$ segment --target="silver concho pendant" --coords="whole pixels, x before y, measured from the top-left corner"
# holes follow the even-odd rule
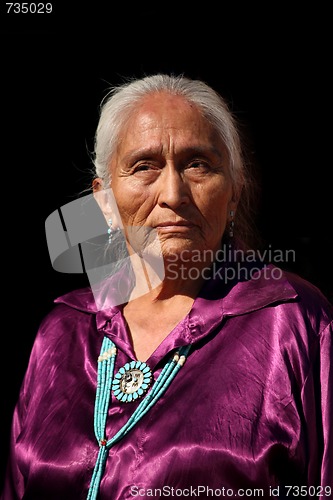
[[[122,402],[130,402],[135,401],[143,395],[149,389],[152,379],[152,373],[149,367],[146,363],[139,361],[131,361],[130,363],[126,363],[123,367],[121,367],[115,376],[112,385],[112,392],[117,399]]]

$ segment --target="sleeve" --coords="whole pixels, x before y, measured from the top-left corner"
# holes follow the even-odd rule
[[[332,345],[332,323],[331,321],[320,334],[319,341],[317,344],[316,358],[311,371],[307,378],[303,388],[302,399],[306,429],[308,449],[307,487],[322,488],[322,496],[327,498],[327,492],[331,487],[331,494],[333,494],[333,435],[332,431],[333,419],[333,403],[332,392],[333,388],[332,365],[333,356]]]
[[[13,413],[9,446],[9,451],[3,489],[0,498],[0,500],[20,500],[24,497],[25,485],[24,472],[22,472],[27,464],[27,458],[24,454],[19,452],[22,431],[26,423],[29,407],[34,396],[40,389],[40,385],[39,381],[42,374],[39,367],[41,355],[45,347],[45,332],[50,319],[47,316],[42,323],[37,333],[31,352],[27,368],[20,390],[17,402]]]
[[[4,485],[0,500],[19,500],[23,498],[24,490],[24,484],[23,477],[19,469],[16,457],[16,443],[20,434],[24,412],[22,408],[24,406],[23,399],[20,394],[19,400],[15,408],[12,421],[9,455],[7,465],[4,481]]]
[[[4,487],[1,496],[1,500],[19,500],[23,498],[24,492],[24,479],[18,464],[18,458],[16,452],[16,445],[19,441],[22,427],[25,419],[28,393],[30,392],[31,380],[31,374],[34,370],[35,347],[33,347],[28,366],[20,391],[18,400],[15,407],[12,419],[8,461],[4,481]]]
[[[333,322],[331,322],[321,335],[320,344],[320,370],[321,402],[321,415],[323,434],[323,439],[321,469],[321,487],[330,486],[332,490],[331,492],[333,496],[333,435],[332,429],[333,423],[333,399],[332,395],[333,387],[333,377],[332,373],[333,369],[332,363],[333,359],[332,332],[333,328]]]

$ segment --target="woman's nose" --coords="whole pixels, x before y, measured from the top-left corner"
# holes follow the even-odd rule
[[[159,180],[159,191],[158,202],[160,206],[167,207],[174,209],[178,208],[179,206],[188,204],[190,200],[190,191],[186,181],[183,177],[182,173],[178,171],[173,165],[169,165],[171,166],[166,166]]]

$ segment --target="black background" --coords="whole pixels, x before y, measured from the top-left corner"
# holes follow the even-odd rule
[[[295,249],[297,259],[286,266],[314,283],[333,302],[332,258],[332,192],[331,187],[332,153],[330,50],[331,43],[327,12],[310,6],[293,11],[279,2],[267,8],[254,4],[246,8],[241,4],[206,3],[201,9],[192,4],[183,7],[166,3],[151,8],[128,4],[117,8],[98,5],[62,5],[53,2],[53,13],[49,15],[9,15],[2,6],[1,109],[1,158],[3,205],[1,221],[2,239],[2,357],[1,463],[2,471],[6,460],[9,428],[12,412],[27,364],[30,350],[40,321],[50,309],[54,298],[74,288],[88,284],[85,275],[65,275],[54,271],[49,260],[44,229],[45,220],[52,211],[74,199],[90,184],[92,165],[90,159],[100,103],[110,84],[120,83],[125,77],[138,77],[158,71],[184,73],[188,76],[203,79],[226,97],[239,119],[246,126],[253,154],[258,166],[262,192],[257,223],[266,244],[278,249]]]

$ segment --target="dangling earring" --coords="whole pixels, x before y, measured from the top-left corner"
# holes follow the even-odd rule
[[[113,227],[112,226],[113,222],[112,218],[109,218],[108,221],[108,225],[109,227],[107,231],[108,237],[108,244],[111,244],[113,236],[117,230],[118,233],[120,231],[120,227],[115,228]]]
[[[229,237],[232,238],[233,238],[234,234],[234,226],[235,224],[233,219],[234,215],[234,211],[232,209],[230,212],[231,221],[230,219],[229,226]]]
[[[108,223],[109,227],[107,232],[108,234],[108,243],[111,244],[112,238],[112,219],[110,219],[112,218],[108,219]]]

